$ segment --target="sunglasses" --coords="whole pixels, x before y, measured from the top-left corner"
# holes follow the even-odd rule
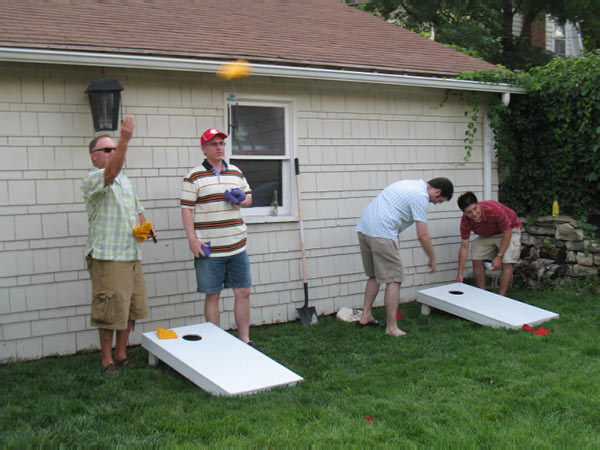
[[[109,153],[117,149],[114,147],[112,148],[103,148],[97,149],[92,151],[92,153],[102,151],[105,153]]]

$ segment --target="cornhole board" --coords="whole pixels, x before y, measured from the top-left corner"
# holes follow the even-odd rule
[[[417,301],[422,304],[421,312],[427,316],[430,312],[430,308],[435,308],[477,323],[486,326],[519,329],[525,324],[534,326],[549,320],[559,318],[559,314],[539,308],[472,286],[462,283],[455,283],[422,290],[417,292]]]
[[[174,339],[159,339],[155,330],[142,334],[142,347],[149,351],[149,365],[156,365],[159,359],[204,390],[215,395],[233,396],[250,394],[280,386],[293,386],[304,379],[301,377],[252,347],[211,323],[202,323],[173,329],[178,337]]]

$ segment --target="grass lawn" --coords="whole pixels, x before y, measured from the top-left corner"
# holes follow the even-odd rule
[[[559,313],[561,318],[542,325],[553,333],[542,337],[527,332],[487,328],[438,311],[423,317],[417,302],[400,306],[404,313],[399,326],[409,334],[399,339],[385,336],[383,329],[359,328],[330,316],[305,329],[299,322],[252,328],[252,338],[266,353],[306,379],[300,385],[236,398],[210,396],[162,363],[157,367],[148,367],[146,350],[135,346],[130,352],[138,364],[118,376],[101,375],[99,352],[0,365],[0,447],[60,446],[97,447],[206,447],[328,447],[332,446],[389,447],[600,448],[600,295],[592,290],[571,287],[540,291],[510,290],[507,296]],[[385,316],[381,307],[374,312],[380,322]]]

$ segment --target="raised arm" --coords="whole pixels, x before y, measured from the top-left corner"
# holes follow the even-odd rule
[[[105,186],[110,185],[118,175],[124,164],[129,141],[132,137],[135,126],[135,121],[134,117],[130,115],[125,115],[123,119],[120,132],[120,137],[115,152],[108,161],[105,168],[104,173]]]

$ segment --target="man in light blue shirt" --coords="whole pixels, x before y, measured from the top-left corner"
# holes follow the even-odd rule
[[[365,292],[363,313],[356,326],[380,326],[372,315],[372,306],[382,283],[386,284],[384,302],[386,309],[386,334],[394,336],[402,336],[407,333],[398,328],[396,316],[398,310],[400,285],[404,280],[404,271],[400,255],[399,234],[416,222],[418,240],[429,258],[430,274],[436,272],[436,260],[427,225],[427,211],[429,202],[436,204],[450,200],[453,194],[453,186],[450,180],[443,178],[436,178],[426,182],[422,180],[402,180],[389,185],[374,199],[369,204],[363,212],[357,226],[358,236],[364,268],[368,279]]]

